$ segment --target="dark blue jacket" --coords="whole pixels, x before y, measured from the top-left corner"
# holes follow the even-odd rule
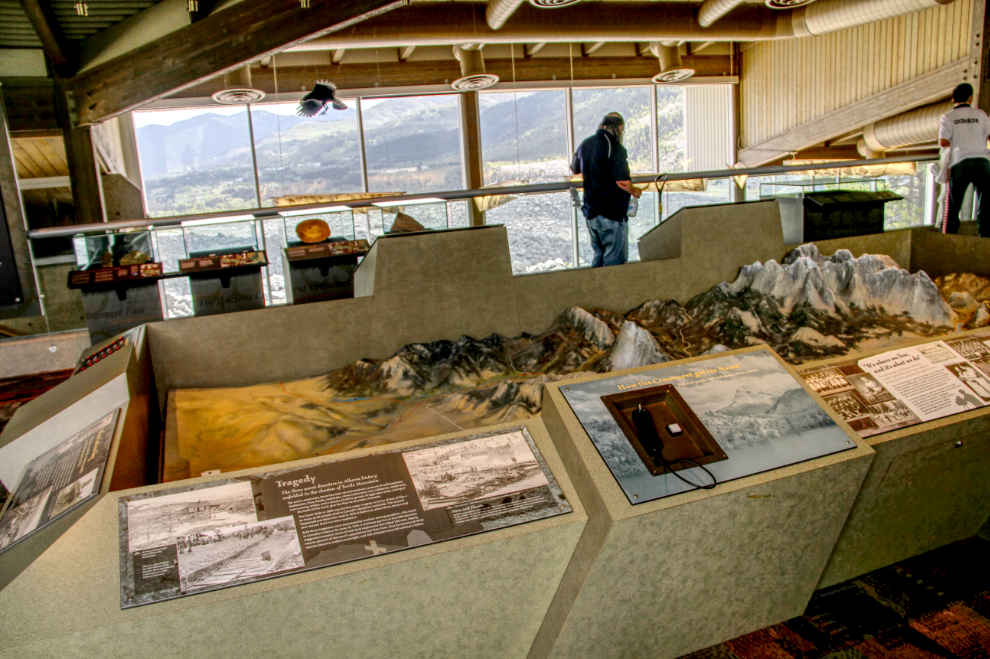
[[[589,219],[600,216],[616,221],[625,221],[631,195],[617,186],[616,181],[627,181],[631,179],[626,150],[615,137],[603,129],[598,129],[596,134],[583,141],[575,154],[571,167],[572,173],[584,175],[584,203],[582,209],[585,217]]]

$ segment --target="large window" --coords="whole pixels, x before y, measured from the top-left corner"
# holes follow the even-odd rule
[[[235,106],[140,112],[133,114],[148,213],[151,217],[204,213],[257,207],[257,202],[252,167],[251,143],[246,106]]]
[[[507,185],[560,181],[570,174],[566,126],[565,94],[563,90],[550,91],[485,93],[481,95],[481,119],[480,124],[485,185]],[[486,223],[506,225],[514,273],[521,273],[573,267],[573,216],[568,192],[536,195],[524,195],[486,211]]]
[[[463,189],[463,170],[460,143],[459,112],[457,95],[442,95],[371,99],[362,102],[369,191],[380,192],[412,193]]]
[[[296,115],[298,102],[260,104],[251,106],[254,141],[257,157],[260,196],[263,206],[276,205],[275,198],[285,196],[331,194],[363,191],[357,109],[354,99],[343,99],[348,106],[346,111],[331,110],[321,116],[309,118]]]

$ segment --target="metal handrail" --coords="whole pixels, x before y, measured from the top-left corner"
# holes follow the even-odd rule
[[[285,207],[268,207],[179,216],[140,219],[36,229],[28,232],[28,238],[35,240],[99,233],[123,229],[175,226],[187,221],[243,215],[253,215],[258,219],[277,217],[279,210],[303,211],[309,208],[324,208],[329,205],[357,208],[368,207],[382,203],[435,198],[450,201],[486,196],[527,194],[565,191],[573,187],[583,187],[582,181],[558,182],[449,191],[418,193],[376,197],[371,199],[346,200]],[[816,170],[835,169],[897,163],[936,161],[931,155],[915,155],[866,160],[855,160],[814,164],[769,166],[752,168],[639,175],[632,177],[632,182],[637,184],[657,182],[661,175],[666,182],[683,180],[727,178],[737,176],[758,176]]]

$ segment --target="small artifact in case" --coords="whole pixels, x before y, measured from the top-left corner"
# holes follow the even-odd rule
[[[602,397],[603,402],[652,475],[658,475],[724,460],[729,458],[672,385],[661,385]]]

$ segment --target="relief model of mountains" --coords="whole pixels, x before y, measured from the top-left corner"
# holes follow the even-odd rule
[[[649,301],[623,315],[602,309],[568,308],[543,334],[509,338],[498,335],[407,345],[385,361],[362,360],[314,379],[228,389],[178,390],[175,395],[176,435],[166,448],[165,480],[188,478],[216,468],[224,472],[523,419],[540,413],[543,384],[579,372],[608,372],[757,344],[767,344],[793,364],[882,347],[911,338],[948,333],[958,323],[973,327],[990,323],[986,299],[990,298],[990,282],[971,275],[953,275],[939,280],[946,298],[924,272],[909,274],[886,256],[864,255],[856,259],[845,249],[824,258],[814,245],[804,245],[782,261],[744,266],[733,283],[722,283],[682,305],[672,301]]]

